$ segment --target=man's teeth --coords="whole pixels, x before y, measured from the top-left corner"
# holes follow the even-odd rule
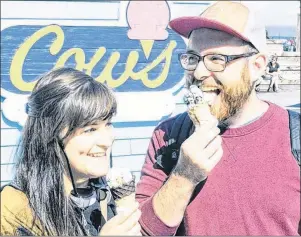
[[[215,86],[203,86],[199,85],[198,87],[203,93],[203,97],[204,101],[205,101],[210,105],[211,105],[215,102],[214,101],[218,95],[219,95],[221,91]]]
[[[105,153],[90,153],[92,154],[88,154],[88,156],[95,157],[101,157],[105,156]]]
[[[206,91],[202,94],[204,94],[204,100],[210,105],[211,105],[217,96],[218,96],[216,92],[212,91]]]
[[[217,92],[219,89],[215,87],[205,87],[207,88],[202,88],[203,93],[204,92],[208,92],[213,91]]]

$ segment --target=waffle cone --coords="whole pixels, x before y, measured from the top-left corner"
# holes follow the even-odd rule
[[[190,117],[195,125],[201,125],[213,119],[215,119],[214,118],[211,113],[208,104],[205,102],[200,102],[193,107],[188,110],[188,115],[189,113]]]
[[[121,199],[134,193],[135,193],[135,176],[133,176],[132,180],[128,183],[122,185],[118,187],[111,188],[111,192],[115,201],[117,201]]]

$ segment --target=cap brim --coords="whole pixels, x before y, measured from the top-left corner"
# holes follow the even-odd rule
[[[207,19],[200,16],[196,16],[194,17],[180,17],[170,21],[169,26],[170,24],[171,29],[186,38],[190,38],[189,37],[192,31],[198,29],[202,28],[206,28],[218,30],[223,31],[234,36],[242,39],[248,42],[249,42],[249,39],[248,39],[244,36],[238,32],[228,26],[216,21]]]

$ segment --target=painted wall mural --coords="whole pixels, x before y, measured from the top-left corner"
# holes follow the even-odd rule
[[[96,80],[108,84],[115,92],[118,102],[118,114],[113,120],[115,135],[115,140],[112,151],[112,162],[114,166],[128,168],[132,171],[138,181],[150,138],[155,127],[162,120],[187,109],[182,100],[184,80],[184,73],[178,61],[178,53],[186,49],[186,43],[179,35],[168,29],[167,25],[171,18],[187,15],[197,15],[209,4],[202,1],[124,1],[110,1],[106,0],[92,1],[49,1],[1,1],[1,145],[1,185],[9,183],[13,176],[15,170],[14,163],[19,158],[14,156],[26,117],[25,105],[35,83],[40,75],[56,67],[65,66],[73,67],[92,75]]]
[[[167,28],[170,17],[170,11],[167,2],[140,2],[130,1],[127,8],[127,20],[130,27],[104,26],[41,25],[17,25],[3,29],[1,33],[1,97],[4,118],[11,122],[11,127],[16,123],[22,126],[22,117],[20,113],[23,109],[27,97],[32,90],[39,76],[51,69],[64,66],[69,66],[81,70],[94,77],[97,81],[105,83],[115,91],[119,104],[119,110],[114,122],[126,122],[157,121],[171,114],[175,105],[173,98],[182,86],[184,73],[179,64],[177,57],[179,52],[185,50],[186,45],[182,38]],[[148,14],[141,14],[140,8],[149,9]]]

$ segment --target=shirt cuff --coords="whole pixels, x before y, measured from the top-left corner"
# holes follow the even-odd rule
[[[146,201],[141,205],[141,209],[142,215],[140,219],[140,224],[144,233],[147,235],[162,236],[173,236],[176,232],[179,226],[171,227],[167,226],[164,222],[163,223],[155,213],[153,206],[153,197]]]

